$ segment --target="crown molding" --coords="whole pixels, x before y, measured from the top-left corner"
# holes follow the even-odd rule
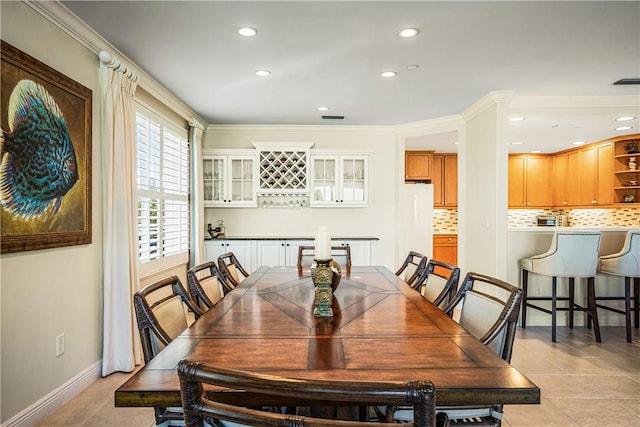
[[[196,118],[198,122],[205,123],[200,117],[182,101],[160,84],[110,43],[58,1],[42,1],[22,0],[25,4],[66,33],[83,46],[98,56],[103,50],[110,54],[115,54],[129,70],[140,77],[139,86],[180,115],[187,121]]]
[[[305,132],[321,132],[325,133],[329,132],[338,133],[361,133],[372,132],[379,133],[383,132],[394,133],[394,126],[338,126],[316,125],[243,125],[239,124],[235,125],[214,125],[206,126],[206,132],[212,134],[216,133],[233,134],[250,133],[273,134],[291,134]]]
[[[512,108],[560,109],[569,108],[592,108],[596,109],[601,108],[621,107],[640,108],[640,94],[638,95],[619,95],[597,96],[520,96],[522,95],[515,96],[511,104]]]
[[[463,111],[462,116],[465,122],[470,120],[478,114],[492,107],[501,103],[510,103],[515,95],[515,91],[494,91],[487,94],[471,105]]]

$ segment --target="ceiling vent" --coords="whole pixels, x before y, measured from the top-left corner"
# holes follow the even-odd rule
[[[620,79],[612,84],[616,85],[635,85],[640,84],[640,78],[622,78],[624,79]]]
[[[323,115],[321,116],[323,120],[344,120],[346,116],[342,115]]]

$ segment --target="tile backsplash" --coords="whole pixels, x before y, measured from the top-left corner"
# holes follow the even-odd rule
[[[569,226],[578,227],[640,227],[640,209],[634,208],[621,208],[619,209],[556,209],[526,210],[510,209],[508,212],[508,219],[509,227],[536,227],[536,217],[539,215],[567,215]]]
[[[640,209],[636,208],[620,208],[618,209],[542,209],[538,210],[526,209],[510,209],[508,212],[508,224],[510,228],[536,227],[536,217],[539,215],[568,215],[569,226],[578,227],[640,227]],[[434,209],[433,214],[433,227],[434,233],[441,234],[453,234],[457,233],[458,220],[458,214],[457,210],[440,209]]]

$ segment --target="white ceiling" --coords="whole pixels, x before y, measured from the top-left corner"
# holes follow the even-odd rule
[[[511,113],[527,116],[526,121],[510,125],[509,139],[525,143],[511,148],[511,152],[527,152],[537,148],[547,152],[569,148],[575,139],[591,142],[613,136],[639,132],[640,85],[612,85],[619,78],[640,78],[640,1],[498,2],[374,1],[366,2],[334,1],[65,1],[61,2],[93,28],[123,54],[187,104],[209,124],[398,125],[460,114],[478,99],[493,91],[515,90]],[[412,148],[431,148],[441,151],[455,151],[456,134],[415,137],[406,143]],[[633,114],[632,130],[615,132],[615,116]],[[259,30],[255,38],[241,38],[234,30],[247,25]],[[409,27],[420,28],[419,36],[410,40],[398,37],[399,30]],[[345,121],[321,120],[321,114],[346,115]],[[395,70],[399,74],[390,80],[379,77],[383,70]],[[260,78],[254,75],[256,69],[270,69],[272,76]],[[329,112],[318,112],[317,106],[329,106]],[[407,65],[419,65],[416,71],[407,71]]]

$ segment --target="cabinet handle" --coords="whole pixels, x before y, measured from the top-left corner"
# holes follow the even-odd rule
[[[281,246],[283,247],[286,245],[283,243],[281,243]]]

